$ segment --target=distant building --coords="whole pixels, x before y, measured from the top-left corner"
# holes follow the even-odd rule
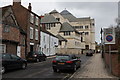
[[[85,18],[77,18],[71,14],[71,13],[66,10],[63,10],[60,14],[58,11],[54,10],[52,11],[48,14],[44,15],[44,17],[42,17],[41,22],[44,28],[45,26],[46,30],[54,34],[55,35],[60,35],[58,36],[64,38],[65,41],[66,39],[64,46],[65,44],[64,49],[62,46],[62,52],[59,50],[58,53],[62,53],[66,53],[66,51],[69,53],[75,53],[77,54],[82,53],[86,50],[92,49],[90,50],[95,50],[95,26],[94,19],[89,18],[91,17]],[[57,24],[54,26],[47,24],[48,22],[50,23],[57,22],[58,24]],[[61,42],[58,48],[59,49],[60,49],[60,48]],[[58,25],[59,23],[59,26]]]

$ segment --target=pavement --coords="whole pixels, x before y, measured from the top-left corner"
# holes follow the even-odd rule
[[[110,80],[112,80],[113,77],[115,80],[116,78],[116,77],[108,73],[105,67],[105,65],[103,59],[101,58],[101,54],[94,54],[94,56],[90,56],[92,57],[86,62],[85,63],[85,64],[80,66],[82,67],[78,69],[70,78],[70,80],[77,79],[82,78],[80,79],[85,78],[83,79],[87,78],[85,79],[90,78],[94,78],[94,79],[95,80],[95,78],[106,78],[104,79],[111,78]],[[88,57],[90,57],[89,55]]]

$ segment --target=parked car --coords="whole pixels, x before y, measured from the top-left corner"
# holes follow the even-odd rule
[[[94,52],[95,51],[89,50],[86,52],[86,56],[93,56]]]
[[[43,52],[39,51],[38,52],[36,51],[32,52],[29,52],[27,55],[27,60],[30,61],[37,61],[35,62],[45,61],[46,60],[46,56]]]
[[[27,60],[21,58],[15,55],[8,53],[0,53],[0,58],[2,59],[1,62],[2,60],[2,65],[1,72],[2,74],[6,72],[7,70],[16,69],[21,69],[19,68],[24,69],[26,69],[27,65]]]
[[[71,54],[66,54],[68,55],[57,55],[56,57],[52,62],[53,71],[56,72],[60,70],[67,69],[69,69],[73,71],[76,71],[78,67],[79,68],[81,65],[81,60],[77,57],[76,56]]]

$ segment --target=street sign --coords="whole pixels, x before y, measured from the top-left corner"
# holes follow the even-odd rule
[[[115,33],[114,28],[105,28],[104,31],[104,43],[107,44],[115,44]]]
[[[106,38],[107,41],[110,42],[113,40],[113,36],[111,35],[107,35]]]

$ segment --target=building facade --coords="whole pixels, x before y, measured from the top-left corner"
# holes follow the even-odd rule
[[[71,13],[66,10],[63,10],[60,14],[58,11],[54,10],[52,11],[48,14],[46,14],[48,15],[42,18],[47,20],[46,21],[46,23],[49,19],[49,23],[53,21],[55,21],[61,23],[58,27],[58,25],[56,25],[56,28],[55,28],[51,26],[47,25],[47,26],[51,27],[49,28],[50,29],[46,28],[47,30],[55,35],[58,35],[62,37],[68,41],[64,44],[63,45],[63,46],[66,45],[63,49],[62,47],[62,53],[67,53],[65,52],[77,54],[84,53],[84,51],[89,50],[95,50],[95,27],[94,23],[95,25],[94,19],[89,18],[91,17],[85,18],[77,18],[71,14]],[[52,16],[52,19],[51,17],[47,17],[50,16]],[[57,48],[60,48],[60,44],[59,47]],[[58,53],[60,53],[59,50]]]
[[[20,25],[23,30],[27,33],[26,38],[26,52],[24,53],[28,54],[26,53],[33,51],[37,51],[39,49],[40,43],[40,17],[36,14],[33,12],[32,11],[31,3],[29,3],[28,9],[21,5],[21,0],[17,1],[19,2],[15,2],[14,0],[13,4],[12,8],[13,8],[14,13],[19,25]]]
[[[0,28],[1,32],[0,35],[0,39],[2,43],[0,43],[0,53],[8,53],[13,54],[19,56],[23,58],[25,58],[25,52],[26,46],[25,48],[26,44],[25,42],[26,38],[26,34],[23,29],[19,26],[13,11],[12,6],[6,6],[1,8],[2,10],[2,23],[0,25],[1,25]]]
[[[57,37],[52,34],[44,29],[41,28],[41,32],[40,35],[41,35],[40,42],[41,40],[40,44],[41,42],[40,47],[40,51],[41,51],[47,56],[55,55],[56,53],[56,49],[58,45],[58,41],[59,41]]]

